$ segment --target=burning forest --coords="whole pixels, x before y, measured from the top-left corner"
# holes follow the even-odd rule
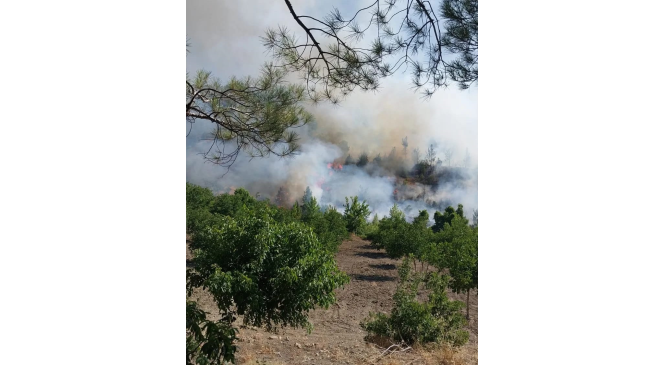
[[[275,156],[256,158],[240,153],[230,170],[207,162],[200,156],[210,150],[209,134],[214,131],[214,125],[201,121],[187,126],[187,181],[210,188],[216,193],[230,193],[231,187],[244,188],[253,195],[283,206],[292,206],[296,200],[301,202],[304,191],[309,187],[321,206],[331,205],[340,209],[346,197],[357,196],[369,204],[373,214],[386,215],[394,202],[411,217],[425,209],[432,213],[449,205],[463,204],[469,212],[478,207],[477,186],[477,104],[476,89],[460,91],[451,88],[424,102],[419,94],[403,86],[403,77],[384,79],[380,92],[352,93],[338,105],[327,103],[312,104],[304,103],[306,109],[313,117],[311,122],[293,129],[298,135],[299,152],[286,158]],[[233,72],[240,73],[246,64],[233,65]],[[243,48],[248,38],[238,43],[238,47]],[[230,145],[225,149],[232,151],[234,146]]]
[[[240,155],[235,165],[227,171],[209,164],[199,165],[200,170],[188,169],[188,179],[209,187],[217,193],[232,193],[235,188],[241,186],[260,199],[266,199],[279,206],[290,207],[297,201],[302,202],[303,193],[308,187],[322,206],[331,205],[340,210],[346,197],[355,196],[369,204],[372,212],[380,217],[387,215],[391,206],[396,203],[412,220],[421,210],[429,211],[431,218],[436,210],[441,211],[449,205],[463,204],[468,210],[477,209],[477,167],[471,165],[471,157],[468,153],[459,161],[452,160],[450,151],[430,143],[424,154],[417,148],[409,151],[407,137],[402,138],[402,148],[392,147],[387,154],[351,153],[358,147],[350,145],[345,139],[335,143],[325,140],[325,135],[316,135],[317,129],[305,130],[301,152],[291,158],[283,159],[274,158],[254,159]],[[217,174],[209,174],[216,168]]]

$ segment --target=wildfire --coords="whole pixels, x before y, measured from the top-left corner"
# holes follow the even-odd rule
[[[327,169],[331,171],[328,172],[328,177],[333,175],[334,170],[342,170],[343,166],[342,164],[333,162],[331,163],[327,163]],[[325,190],[328,191],[331,189],[329,186],[325,186],[326,181],[325,177],[321,177],[320,175],[316,176],[319,178],[316,183],[316,186]]]

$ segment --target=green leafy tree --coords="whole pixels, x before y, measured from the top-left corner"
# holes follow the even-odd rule
[[[245,325],[264,326],[270,331],[280,326],[291,326],[311,328],[306,313],[318,306],[327,307],[335,301],[334,290],[349,280],[337,267],[333,255],[320,242],[312,230],[301,223],[281,224],[270,218],[268,208],[263,212],[244,207],[237,213],[237,217],[219,216],[216,222],[192,232],[193,267],[187,271],[187,290],[190,297],[195,288],[205,289],[213,296],[224,323],[215,325],[219,331],[215,335],[216,350],[211,353],[216,356],[222,353],[225,360],[232,360],[234,349],[224,344],[232,344],[232,333],[227,330],[238,316],[242,314]],[[201,337],[196,335],[195,328],[188,325],[190,331],[188,343],[201,342]]]
[[[244,206],[254,206],[257,202],[255,198],[244,188],[240,188],[235,190],[233,194],[223,194],[216,197],[210,210],[212,213],[229,216],[233,216]]]
[[[210,207],[214,204],[215,197],[210,189],[188,183],[186,185],[186,226],[188,232],[202,226],[215,217],[209,212]]]
[[[453,207],[449,206],[445,209],[443,213],[437,212],[434,213],[434,219],[435,223],[432,228],[434,232],[437,232],[443,230],[446,224],[451,224],[454,217],[459,216],[461,220],[466,222],[468,225],[468,220],[464,217],[463,212],[463,205],[459,203],[456,212]]]
[[[420,261],[421,270],[429,254],[433,240],[433,231],[428,228],[429,216],[428,212],[425,210],[421,210],[418,215],[413,221],[409,230],[410,241],[412,242],[410,245],[411,249],[408,253],[413,254],[416,259]]]
[[[465,219],[463,208],[463,206],[462,204],[458,204],[457,208],[455,212],[458,216],[464,219]],[[466,221],[467,223],[467,220]]]
[[[443,238],[445,242],[447,255],[446,265],[453,280],[450,287],[457,293],[465,292],[467,296],[466,301],[467,306],[466,311],[466,318],[469,319],[469,307],[470,291],[478,287],[478,233],[477,229],[469,226],[467,220],[458,215],[456,215],[450,224],[446,224],[443,234]]]
[[[390,210],[389,215],[381,219],[378,224],[378,230],[372,243],[377,248],[386,248],[386,246],[393,246],[392,241],[398,241],[404,238],[404,237],[398,234],[406,229],[402,228],[408,225],[404,214],[395,203]],[[396,257],[402,257],[399,253]]]
[[[365,239],[370,240],[374,240],[379,230],[379,220],[377,214],[375,214],[371,222],[365,227],[362,238]]]
[[[300,220],[302,215],[302,211],[300,206],[296,200],[291,210],[291,216],[296,220]]]
[[[389,315],[381,313],[373,313],[361,323],[361,327],[371,336],[385,337],[397,341],[402,341],[411,345],[417,343],[421,344],[446,342],[459,347],[468,341],[469,336],[468,332],[463,330],[466,323],[460,311],[463,303],[449,300],[446,294],[447,278],[434,273],[425,278],[423,274],[411,273],[410,262],[413,258],[407,255],[399,269],[399,284],[394,297],[394,307]],[[425,287],[430,293],[426,302],[417,301],[418,292]]]
[[[305,191],[302,199],[303,205],[307,203],[312,197],[312,193],[308,185]]]
[[[309,197],[302,206],[301,220],[307,224],[311,224],[323,218],[323,213],[320,207],[317,202],[316,198],[310,195]]]
[[[289,0],[283,0],[301,31],[302,41],[285,28],[268,29],[263,39],[265,46],[274,54],[281,66],[290,71],[300,73],[305,80],[309,97],[314,101],[329,100],[334,103],[357,88],[364,90],[377,90],[381,79],[392,75],[404,67],[411,70],[414,88],[423,88],[424,97],[430,97],[437,89],[447,87],[452,80],[463,90],[478,81],[478,0],[443,0],[437,3],[421,0],[406,1],[390,0],[384,2],[377,0],[367,6],[351,11],[345,17],[336,7],[324,18],[297,14]],[[368,34],[376,36],[367,42],[360,42]],[[363,16],[370,21],[366,25],[359,22]]]
[[[414,218],[413,223],[413,224],[418,226],[422,226],[425,228],[427,227],[429,220],[429,215],[428,211],[424,210],[421,210],[418,215],[418,216]]]
[[[366,224],[366,220],[369,216],[371,212],[370,212],[368,204],[364,201],[360,203],[357,196],[353,196],[349,202],[348,196],[345,199],[346,203],[344,205],[344,218],[346,221],[347,226],[347,230],[352,233],[356,233],[361,232]]]
[[[208,139],[211,143],[210,149],[202,155],[206,160],[230,168],[242,150],[254,158],[271,155],[288,156],[299,150],[298,136],[292,129],[309,123],[313,117],[300,105],[306,96],[304,87],[284,84],[285,71],[271,65],[265,65],[258,79],[249,78],[241,79],[233,78],[225,84],[211,76],[211,72],[199,71],[193,79],[187,78],[186,85],[186,120],[192,124],[198,121],[209,121],[216,127]]]
[[[214,195],[210,189],[196,185],[186,182],[186,201],[187,209],[209,209],[213,203],[215,199]]]
[[[428,220],[428,213],[424,211],[410,224],[406,221],[405,214],[395,205],[391,208],[389,216],[382,219],[379,223],[378,233],[376,233],[373,243],[376,247],[384,248],[387,254],[390,258],[397,259],[405,256],[412,255],[422,262],[423,256],[425,248],[430,240],[432,232],[427,228],[426,223]]]
[[[311,225],[323,245],[329,250],[335,253],[344,239],[348,238],[349,234],[346,228],[346,221],[341,213],[340,213],[332,206],[328,206],[322,215],[322,218],[312,222]]]

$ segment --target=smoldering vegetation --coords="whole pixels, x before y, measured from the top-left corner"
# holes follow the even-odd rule
[[[324,103],[306,108],[314,117],[314,122],[296,130],[300,137],[301,151],[290,158],[267,157],[251,159],[246,155],[240,154],[230,170],[205,162],[199,154],[210,149],[210,141],[202,140],[214,127],[201,121],[194,124],[187,138],[187,181],[210,188],[217,193],[229,193],[242,186],[260,199],[267,199],[291,205],[297,200],[301,202],[304,191],[308,186],[321,205],[331,204],[339,209],[347,196],[357,196],[369,203],[374,214],[386,215],[395,202],[411,217],[424,208],[431,214],[447,205],[463,204],[468,213],[477,208],[477,88],[461,91],[451,88],[437,93],[429,100],[423,101],[420,94],[410,88],[410,74],[398,73],[381,81],[381,88],[376,92],[353,92],[338,105]],[[232,9],[224,2],[210,3],[197,1],[187,3],[187,32],[191,45],[186,67],[190,73],[203,68],[225,81],[232,76],[256,76],[262,63],[271,61],[260,39],[267,28],[279,24],[292,24],[292,16],[283,4],[261,0],[257,3],[232,5]],[[324,15],[329,7],[317,1],[292,1],[294,6],[311,15]],[[266,16],[247,23],[240,20],[252,18],[256,6],[267,9]],[[436,153],[426,166],[420,165],[432,144]],[[302,82],[296,75],[291,75],[288,82]]]
[[[400,146],[373,147],[373,153],[364,152],[361,145],[352,136],[347,139],[340,131],[329,133],[329,129],[309,125],[297,131],[301,137],[301,149],[299,153],[287,158],[269,157],[251,159],[247,154],[240,154],[232,167],[228,169],[204,162],[200,154],[210,148],[210,142],[203,137],[213,129],[208,124],[196,123],[188,136],[187,161],[187,181],[210,188],[216,193],[232,193],[236,188],[243,187],[260,200],[265,199],[282,206],[291,206],[297,199],[301,204],[304,191],[309,187],[321,206],[331,205],[341,210],[346,197],[357,196],[368,203],[373,214],[380,218],[388,214],[389,210],[395,203],[412,219],[422,210],[427,210],[431,218],[436,210],[441,211],[449,205],[463,204],[468,213],[477,208],[477,167],[469,153],[463,155],[457,151],[449,152],[444,145],[433,142],[428,146],[414,147],[405,135]],[[456,153],[462,158],[449,158]]]

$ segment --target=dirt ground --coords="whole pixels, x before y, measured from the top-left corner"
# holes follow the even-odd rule
[[[390,312],[398,278],[397,268],[401,261],[389,259],[383,251],[372,248],[368,242],[355,236],[341,245],[336,256],[338,266],[350,276],[350,283],[337,290],[337,303],[326,310],[320,309],[310,312],[310,322],[315,326],[311,334],[307,334],[306,330],[287,328],[276,334],[267,332],[262,329],[242,327],[240,319],[236,325],[240,328],[237,357],[238,364],[409,364],[413,365],[432,364],[478,364],[478,297],[477,290],[472,291],[470,297],[470,319],[467,329],[470,334],[470,341],[457,351],[447,347],[410,349],[401,353],[396,347],[386,351],[391,344],[377,344],[365,341],[366,332],[361,329],[360,322],[372,312]],[[199,291],[194,297],[208,313],[218,313],[209,295]],[[457,295],[449,291],[449,298],[466,302],[465,294]]]

